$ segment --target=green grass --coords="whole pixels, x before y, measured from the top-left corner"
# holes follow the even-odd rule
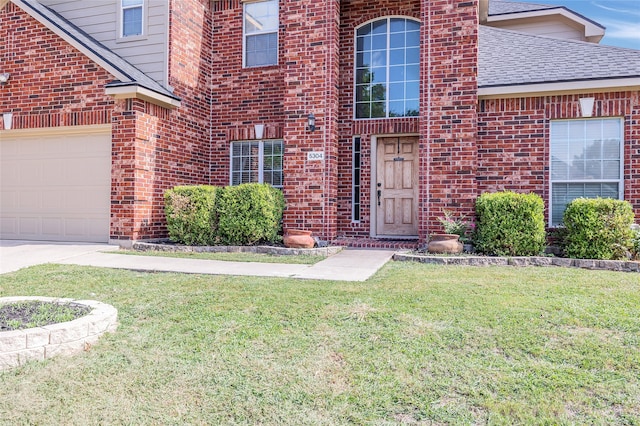
[[[277,255],[258,253],[240,253],[222,252],[218,253],[210,252],[179,252],[120,250],[117,251],[108,251],[104,253],[107,253],[146,256],[168,257],[179,258],[198,259],[228,261],[241,262],[275,263],[290,264],[304,264],[311,265],[327,258],[322,255]]]
[[[0,373],[0,424],[349,424],[601,424],[640,424],[640,280],[638,274],[554,268],[498,268],[448,267],[397,262],[388,265],[366,283],[354,283],[265,278],[156,274],[67,266],[45,265],[0,276],[0,296],[33,295],[94,299],[114,305],[119,311],[120,326],[115,334],[106,335],[89,351],[74,357],[35,363]]]

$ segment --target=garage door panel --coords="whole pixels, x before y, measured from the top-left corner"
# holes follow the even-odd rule
[[[111,145],[110,130],[102,126],[99,132],[89,128],[87,134],[65,134],[55,129],[51,135],[41,132],[36,136],[16,135],[5,132],[0,139],[1,180],[0,201],[0,238],[66,241],[90,241],[107,242],[109,238],[110,191],[111,175]]]

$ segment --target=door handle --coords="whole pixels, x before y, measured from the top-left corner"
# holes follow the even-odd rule
[[[377,191],[377,203],[379,207],[381,204],[381,191],[379,188]]]

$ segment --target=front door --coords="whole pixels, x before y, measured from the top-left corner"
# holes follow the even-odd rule
[[[385,137],[377,139],[377,181],[375,191],[376,195],[375,200],[377,216],[376,232],[378,236],[398,236],[402,237],[418,235],[417,211],[418,187],[418,138],[414,135],[404,137]]]

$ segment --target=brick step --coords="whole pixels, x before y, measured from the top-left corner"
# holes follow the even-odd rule
[[[356,248],[366,248],[389,249],[408,249],[410,250],[419,248],[418,240],[412,239],[395,240],[389,239],[354,238],[343,237],[332,241],[332,245],[337,245]]]

